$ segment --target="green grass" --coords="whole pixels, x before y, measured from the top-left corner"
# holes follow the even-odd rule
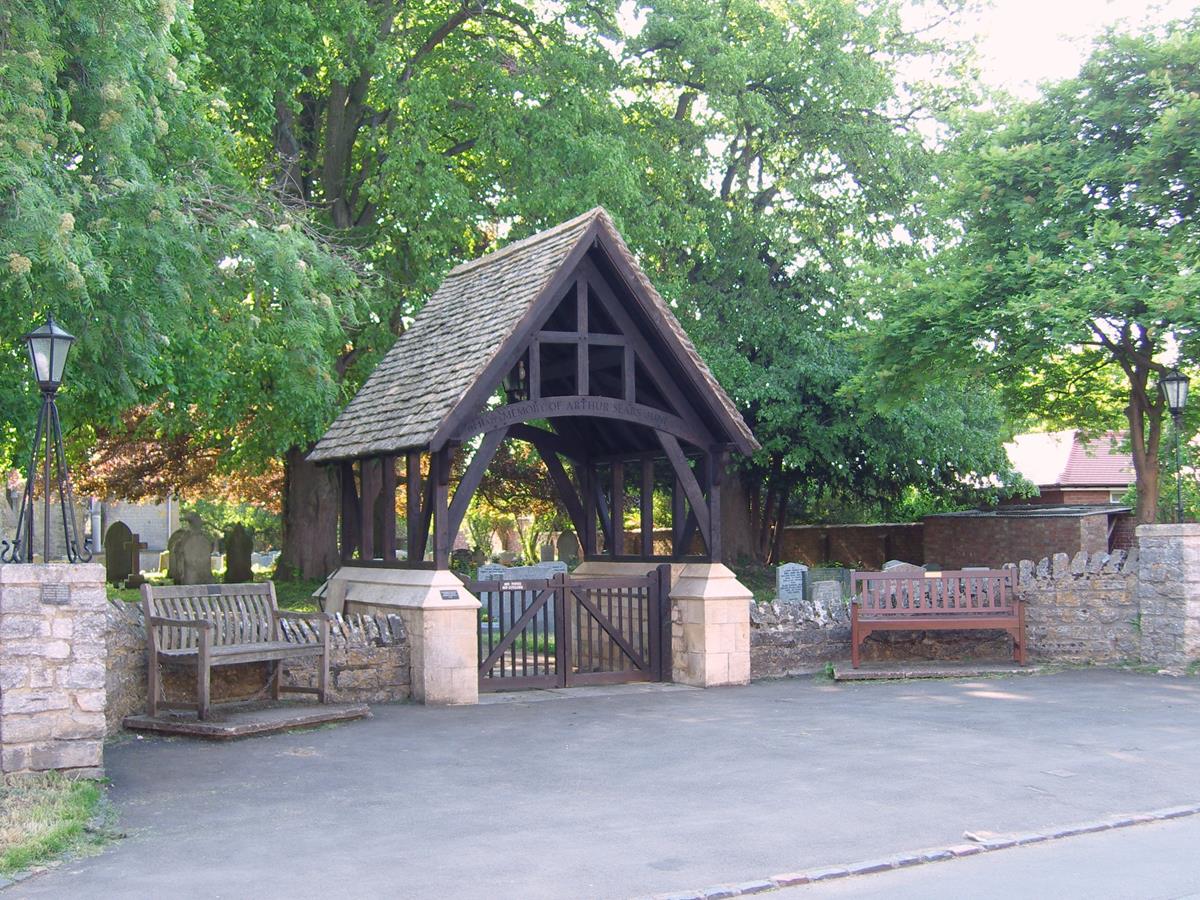
[[[41,775],[8,776],[0,784],[0,875],[8,876],[65,854],[98,847],[113,836],[106,828],[93,826],[103,805],[103,792],[99,781],[70,779],[58,773],[49,773]]]
[[[323,582],[319,580],[277,581],[275,583],[277,600],[281,608],[299,611],[314,611],[318,608],[311,595]],[[140,589],[132,588],[118,588],[108,584],[107,591],[110,599],[128,602],[140,602]],[[163,572],[146,573],[147,580],[152,584],[171,584]],[[254,575],[255,582],[265,582],[270,580],[267,570],[255,570]]]
[[[776,590],[776,577],[775,568],[751,563],[744,563],[731,566],[740,583],[752,591],[755,600],[761,602],[775,600]]]

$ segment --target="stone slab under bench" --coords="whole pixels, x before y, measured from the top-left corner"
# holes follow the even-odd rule
[[[165,711],[153,718],[147,715],[133,715],[125,717],[123,724],[126,729],[142,732],[188,736],[214,740],[222,740],[274,733],[300,728],[314,727],[323,724],[371,717],[369,707],[362,703],[327,704],[321,705],[304,702],[290,702],[270,704],[232,704],[224,708],[215,707],[207,720],[199,721],[191,711]]]
[[[1034,665],[1021,666],[1002,663],[928,662],[898,663],[897,662],[864,664],[855,670],[847,664],[834,666],[834,681],[859,681],[937,678],[953,678],[1009,675],[1036,674],[1044,671],[1042,667]]]

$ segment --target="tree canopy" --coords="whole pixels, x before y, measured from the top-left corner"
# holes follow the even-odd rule
[[[900,265],[919,248],[930,219],[917,199],[934,187],[939,163],[917,125],[969,100],[969,78],[956,91],[914,83],[901,72],[915,58],[961,73],[962,50],[905,30],[900,0],[850,4],[843,0],[564,2],[434,0],[428,3],[197,0],[193,5],[85,2],[64,10],[49,0],[18,0],[0,12],[0,194],[0,296],[5,303],[3,375],[21,384],[18,333],[50,308],[81,337],[65,408],[80,448],[100,437],[108,461],[150,437],[173,447],[173,458],[259,471],[283,461],[284,564],[314,576],[336,561],[330,514],[337,480],[305,463],[304,452],[452,264],[601,204],[606,206],[765,447],[743,474],[744,502],[725,506],[757,519],[739,533],[765,536],[736,550],[764,555],[789,513],[820,497],[864,497],[886,507],[910,486],[949,496],[1004,470],[998,415],[986,390],[923,385],[898,409],[882,412],[853,379],[871,366],[861,338],[869,322],[860,287],[864,272]],[[13,461],[33,397],[19,393],[0,398],[0,457]]]
[[[1128,430],[1137,477],[1139,520],[1154,522],[1158,495],[1158,461],[1164,406],[1157,379],[1175,363],[1194,370],[1199,360],[1200,223],[1196,220],[1200,171],[1195,149],[1200,125],[1200,20],[1191,19],[1155,32],[1131,35],[1111,34],[1101,41],[1076,78],[1048,87],[1040,100],[968,117],[953,149],[945,186],[936,196],[935,217],[953,223],[954,233],[935,253],[895,272],[885,285],[872,377],[887,382],[893,395],[905,396],[946,369],[988,380],[998,389],[1015,421],[1046,420],[1094,432],[1121,427]]]

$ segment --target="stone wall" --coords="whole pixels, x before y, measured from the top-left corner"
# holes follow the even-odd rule
[[[331,629],[330,677],[329,686],[333,702],[387,702],[408,699],[411,685],[409,641],[402,621],[395,615],[337,615]],[[107,725],[110,733],[119,730],[124,716],[146,710],[146,679],[145,634],[140,605],[111,600],[107,605],[108,691]],[[212,675],[212,699],[214,703],[264,697],[269,664],[257,663],[214,668]],[[182,701],[194,700],[194,667],[163,669],[165,697]],[[296,659],[284,663],[284,684],[315,685],[316,659]],[[316,637],[304,625],[301,632],[285,630],[287,640],[310,640]]]
[[[105,719],[105,596],[103,567],[96,565],[40,565],[0,564],[0,772],[9,773],[57,769],[97,775],[101,770]]]
[[[1180,672],[1200,665],[1200,525],[1139,526],[1137,551],[1059,553],[1035,563],[1026,559],[1018,565],[1017,591],[1026,605],[1026,635],[1030,657],[1035,661],[1106,665],[1138,662]],[[751,606],[751,674],[757,678],[809,673],[823,669],[828,662],[848,660],[850,653],[849,613],[844,599],[810,603],[759,602]],[[998,632],[911,632],[874,633],[863,643],[863,661],[914,660],[945,660],[1006,661],[1011,659],[1011,639]]]
[[[1072,558],[1061,552],[1036,564],[1026,559],[1019,565],[1018,592],[1026,604],[1026,631],[1031,658],[1041,661],[1099,664],[1111,664],[1139,660],[1142,652],[1138,604],[1135,594],[1139,569],[1137,551],[1108,553],[1090,554],[1081,551]]]
[[[1072,556],[1082,550],[1090,554],[1108,552],[1108,512],[1102,508],[1091,514],[1032,514],[1002,507],[990,512],[951,513],[927,516],[924,521],[924,562],[948,570],[972,566],[998,567],[1023,559],[1037,560],[1055,553],[1065,553]]]

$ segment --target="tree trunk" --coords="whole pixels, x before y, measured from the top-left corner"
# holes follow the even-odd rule
[[[284,485],[282,501],[282,548],[275,572],[275,579],[288,580],[293,578],[324,579],[340,564],[337,540],[340,493],[337,471],[333,466],[319,466],[307,461],[303,450],[294,446],[286,453],[284,461]]]
[[[1126,412],[1130,427],[1130,443],[1135,472],[1137,497],[1136,518],[1138,524],[1152,524],[1157,521],[1159,500],[1159,450],[1162,433],[1162,425],[1164,402],[1156,395],[1153,401],[1148,391],[1149,371],[1142,368],[1127,369],[1131,382],[1131,396]]]
[[[753,536],[755,532],[750,515],[750,497],[753,489],[743,480],[749,476],[741,472],[732,470],[727,473],[722,485],[721,508],[721,522],[723,550],[723,556],[727,564],[740,562],[744,559],[756,559]]]

